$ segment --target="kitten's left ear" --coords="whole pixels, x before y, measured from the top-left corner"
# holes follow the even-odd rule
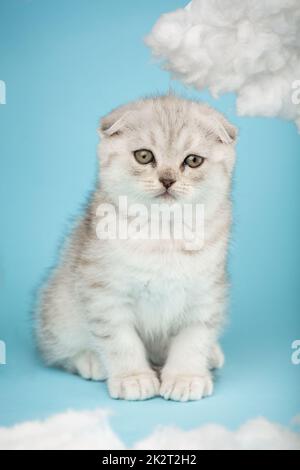
[[[210,158],[213,162],[230,161],[234,158],[235,152],[234,145],[236,141],[238,133],[237,128],[230,123],[222,115],[214,120],[211,131],[216,137],[216,143],[213,147]]]
[[[238,135],[238,131],[237,128],[230,123],[222,116],[221,117],[216,124],[215,130],[218,137],[221,143],[229,145],[235,143]]]

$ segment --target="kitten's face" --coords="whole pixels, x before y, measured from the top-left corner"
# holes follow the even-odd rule
[[[203,105],[172,96],[132,103],[115,111],[102,120],[100,152],[102,188],[114,199],[126,195],[131,202],[152,203],[196,202],[205,203],[216,193],[226,193],[230,186],[231,175],[235,154],[234,150],[235,130],[220,114]]]

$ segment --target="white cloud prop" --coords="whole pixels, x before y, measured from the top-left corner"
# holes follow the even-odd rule
[[[109,425],[108,418],[109,413],[100,410],[85,412],[79,412],[69,411],[55,416],[43,421],[36,421],[20,424],[11,428],[0,428],[0,450],[18,450],[22,449],[29,450],[70,450],[74,449],[93,450],[123,450],[127,447],[121,442]],[[223,449],[244,450],[261,450],[300,450],[300,434],[293,432],[287,428],[270,422],[262,417],[248,422],[236,431],[231,431],[219,425],[210,424],[191,431],[186,431],[171,427],[162,427],[153,432],[149,437],[137,443],[133,448],[140,449],[178,450],[182,449],[193,450],[219,450]],[[299,416],[295,421],[299,420]]]
[[[83,450],[104,450],[109,449],[113,450],[126,448],[124,446],[112,430],[108,421],[108,413],[101,410],[81,412],[70,411],[51,417],[44,421],[33,421],[20,424],[10,428],[0,428],[0,450],[74,450],[78,449]]]
[[[295,121],[300,132],[300,0],[193,0],[186,7],[163,15],[159,18],[152,31],[145,41],[151,47],[154,55],[163,60],[164,67],[187,85],[191,85],[200,90],[208,88],[215,97],[222,93],[237,92],[237,110],[239,115],[279,117]]]
[[[245,424],[236,431],[231,431],[222,426],[214,424],[210,424],[191,431],[185,431],[174,428],[163,428],[156,431],[149,437],[137,445],[137,449],[152,449],[169,450],[173,449],[182,450],[253,450],[300,450],[300,434],[295,433],[284,427],[270,422],[263,418],[259,418],[250,421]]]

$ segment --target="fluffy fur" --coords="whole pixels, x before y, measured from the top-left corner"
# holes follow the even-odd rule
[[[67,245],[60,263],[41,292],[37,314],[36,329],[39,347],[48,364],[62,367],[87,379],[107,380],[110,394],[113,398],[144,399],[160,394],[163,398],[183,401],[200,399],[212,393],[213,387],[211,369],[223,366],[223,355],[218,345],[218,338],[225,316],[227,291],[226,268],[227,249],[231,220],[230,188],[235,156],[236,130],[221,114],[203,104],[170,95],[144,99],[116,109],[101,121],[99,153],[101,178],[84,216],[79,222]],[[159,179],[167,175],[174,179],[167,202],[205,204],[205,242],[199,251],[187,251],[182,243],[172,240],[101,240],[96,237],[97,207],[102,203],[111,203],[118,211],[118,196],[127,196],[129,203],[142,203],[147,206],[167,200],[161,195],[163,186]],[[156,159],[156,165],[140,165],[133,156],[134,150],[147,148],[152,151]],[[182,163],[189,154],[198,154],[206,159],[200,168],[183,167]]]

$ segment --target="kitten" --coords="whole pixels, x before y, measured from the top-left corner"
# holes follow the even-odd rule
[[[197,400],[212,394],[213,384],[211,369],[223,366],[223,354],[218,344],[218,339],[225,315],[227,291],[226,268],[227,247],[231,222],[231,204],[230,200],[231,180],[235,159],[236,129],[218,112],[203,104],[170,95],[144,99],[118,108],[102,119],[99,131],[101,138],[99,149],[101,177],[84,217],[80,220],[66,247],[62,260],[41,292],[36,320],[36,331],[39,347],[47,363],[61,367],[86,379],[107,380],[110,397],[131,400],[140,400],[160,395],[166,399],[182,401]],[[97,236],[97,207],[107,202],[119,213],[119,196],[126,196],[128,204],[141,203],[148,208],[153,204],[204,204],[204,245],[199,250],[187,250],[184,244],[175,240],[102,239]]]

